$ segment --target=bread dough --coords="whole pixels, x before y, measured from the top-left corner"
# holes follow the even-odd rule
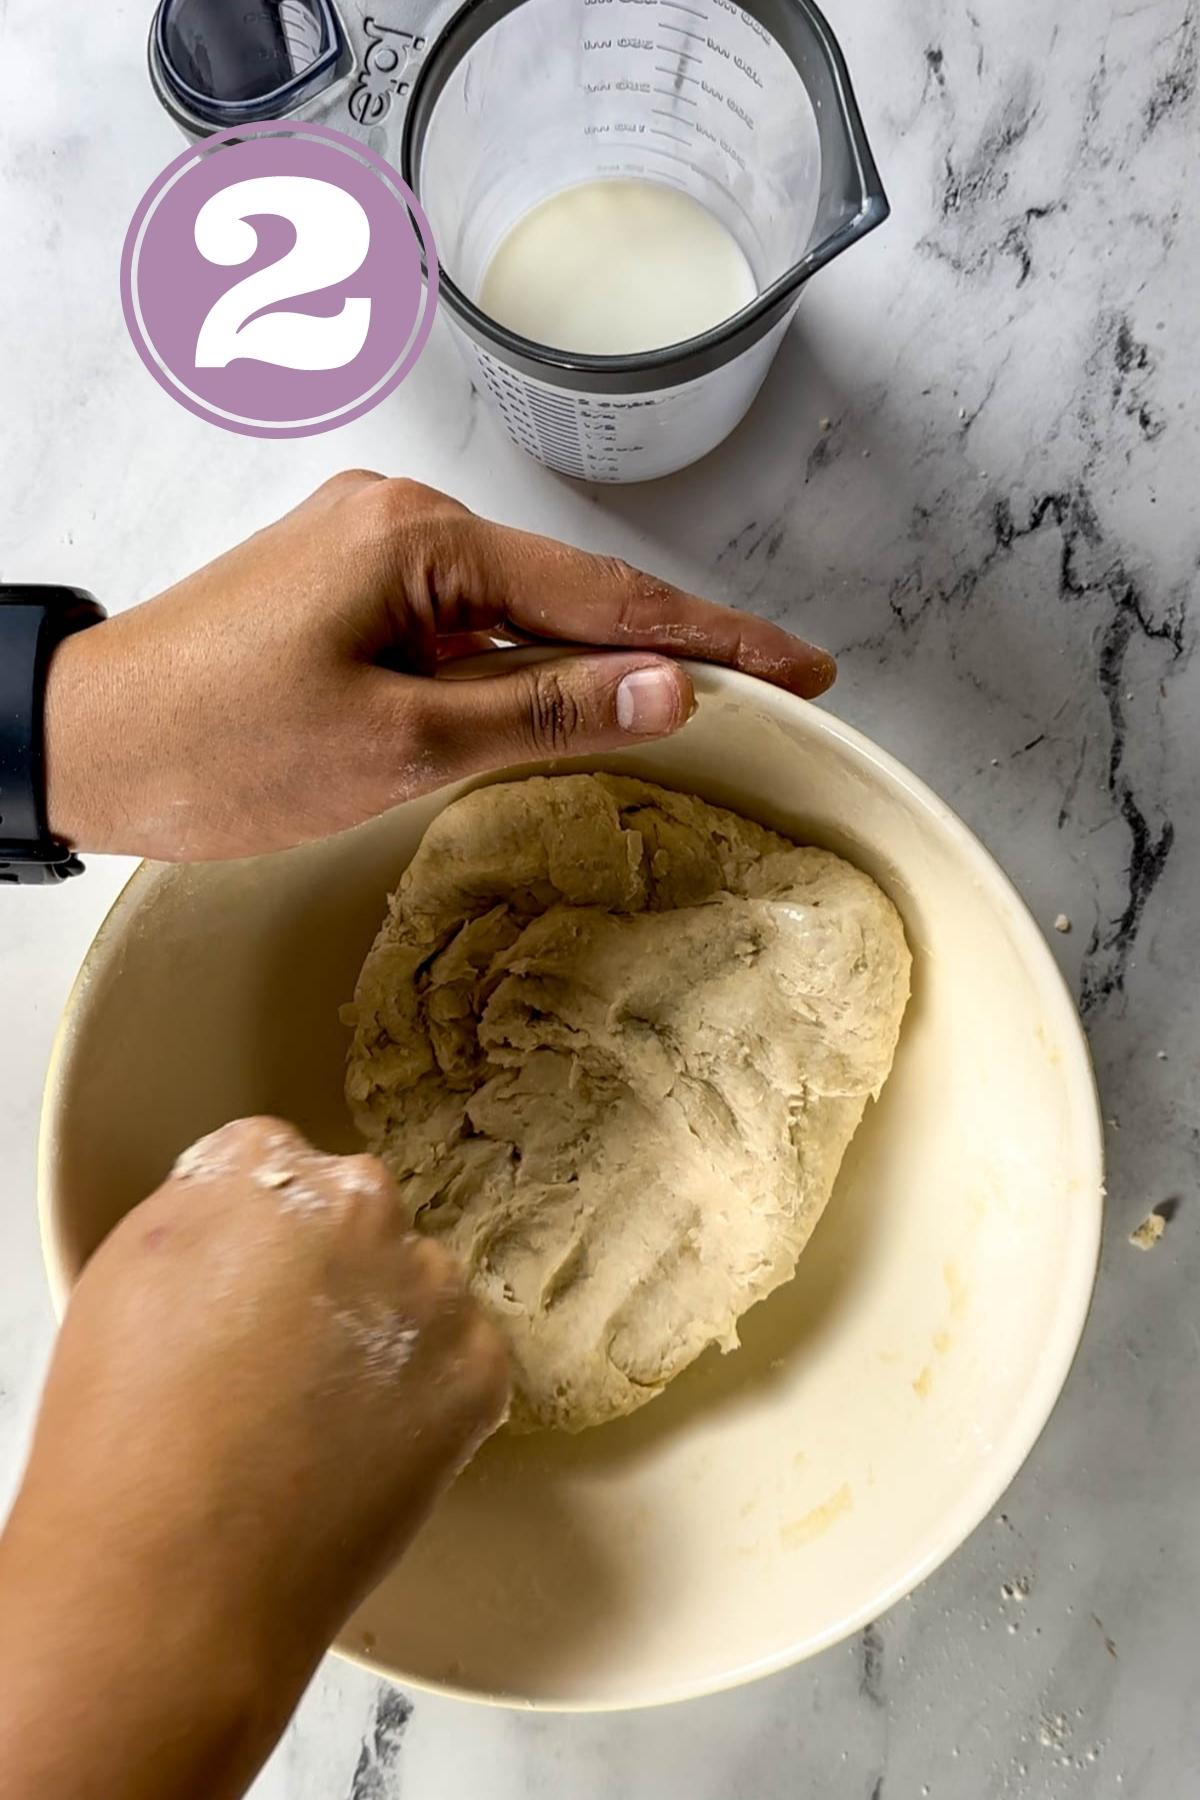
[[[650,1399],[712,1343],[735,1348],[739,1316],[793,1275],[866,1104],[888,1077],[908,992],[910,961],[898,913],[871,879],[828,851],[802,847],[697,798],[610,775],[566,775],[481,788],[449,805],[427,830],[364,965],[348,1020],[355,1026],[346,1089],[358,1127],[391,1168],[416,1227],[443,1242],[464,1265],[472,1290],[508,1335],[515,1369],[514,1423],[579,1429],[631,1411]]]

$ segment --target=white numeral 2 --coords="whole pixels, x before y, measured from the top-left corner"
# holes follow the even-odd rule
[[[347,298],[338,314],[326,318],[284,310],[265,312],[264,308],[326,288],[349,278],[361,267],[371,241],[368,214],[354,197],[332,183],[311,177],[276,175],[242,180],[213,195],[198,212],[194,229],[196,246],[207,261],[227,267],[247,262],[258,247],[258,234],[247,219],[256,214],[280,215],[295,225],[296,242],[285,256],[230,287],[212,306],[199,330],[195,359],[197,368],[223,368],[239,357],[297,370],[330,370],[350,364],[363,348],[370,327],[371,301],[365,297]]]

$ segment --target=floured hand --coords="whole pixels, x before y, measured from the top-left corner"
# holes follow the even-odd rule
[[[72,1298],[53,1361],[26,1477],[0,1548],[0,1689],[5,1695],[0,1767],[37,1773],[13,1794],[236,1794],[269,1749],[327,1643],[408,1542],[436,1497],[503,1416],[509,1390],[505,1353],[440,1248],[409,1234],[390,1177],[373,1157],[323,1157],[287,1124],[260,1118],[225,1127],[184,1155],[159,1191],[125,1217],[88,1265]],[[122,1687],[120,1707],[102,1704],[105,1685]],[[53,1712],[54,1731],[39,1744],[37,1721]],[[94,1680],[101,1647],[105,1680]]]

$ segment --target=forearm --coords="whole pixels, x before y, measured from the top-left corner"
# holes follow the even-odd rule
[[[293,1658],[287,1668],[272,1667],[250,1632],[239,1633],[235,1619],[207,1616],[202,1577],[184,1566],[169,1571],[104,1546],[103,1526],[68,1543],[52,1542],[40,1523],[26,1524],[20,1508],[0,1541],[0,1763],[6,1800],[41,1800],[59,1794],[82,1800],[239,1800],[271,1750],[307,1681],[310,1666]]]

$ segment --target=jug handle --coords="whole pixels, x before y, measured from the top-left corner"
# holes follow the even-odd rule
[[[335,0],[355,56],[355,66],[340,102],[346,113],[344,128],[355,134],[382,132],[391,138],[404,118],[415,78],[429,49],[457,7],[442,0]]]

